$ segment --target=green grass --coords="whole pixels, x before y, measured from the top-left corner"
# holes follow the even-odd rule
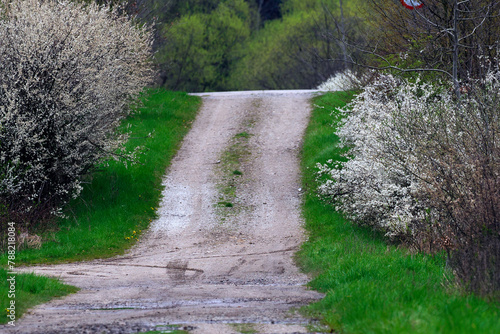
[[[303,183],[305,191],[303,211],[309,238],[297,256],[297,261],[305,271],[313,274],[315,278],[310,283],[311,287],[326,294],[324,299],[305,308],[304,312],[313,317],[319,317],[330,330],[342,333],[500,333],[500,312],[499,305],[462,292],[454,283],[453,275],[445,269],[445,259],[441,255],[434,256],[419,254],[411,254],[403,248],[388,244],[381,235],[371,230],[354,225],[335,212],[331,206],[320,200],[316,194],[315,164],[330,159],[340,159],[342,151],[337,147],[338,139],[333,133],[332,123],[339,120],[338,114],[330,115],[334,107],[343,105],[352,97],[350,93],[339,92],[327,94],[314,100],[315,106],[306,134],[302,156]]]
[[[23,264],[54,263],[110,257],[122,253],[136,242],[143,230],[147,229],[151,220],[155,218],[162,190],[161,181],[172,158],[179,147],[182,138],[187,133],[200,105],[200,98],[181,93],[157,90],[147,93],[144,106],[136,113],[127,119],[124,125],[132,132],[127,147],[144,146],[143,153],[139,158],[140,164],[126,166],[122,163],[110,161],[108,165],[103,166],[88,179],[81,196],[70,204],[66,211],[68,218],[59,222],[57,230],[43,235],[44,241],[42,249],[27,249],[16,254],[17,262]],[[4,255],[1,263],[7,263]]]
[[[8,319],[6,309],[10,306],[11,300],[15,301],[15,317],[16,321],[29,307],[46,302],[53,298],[65,296],[70,293],[76,292],[77,288],[63,284],[57,280],[32,274],[19,274],[15,275],[15,296],[9,297],[9,287],[7,279],[11,277],[6,270],[0,268],[0,324],[4,324],[13,319]]]
[[[242,132],[235,135],[235,137],[249,138],[253,135],[249,133],[245,131],[246,132]]]
[[[237,134],[233,136],[230,141],[230,145],[222,152],[217,169],[218,181],[217,180],[218,201],[216,205],[216,213],[219,218],[220,223],[229,226],[235,216],[244,209],[237,197],[238,188],[244,180],[242,178],[243,173],[240,169],[251,153],[249,147],[249,138],[253,135],[245,131]],[[248,129],[252,128],[255,121],[251,115],[246,121],[245,125]]]
[[[231,324],[231,327],[237,332],[241,334],[256,334],[259,332],[255,329],[255,325],[250,323],[234,323],[236,324]]]

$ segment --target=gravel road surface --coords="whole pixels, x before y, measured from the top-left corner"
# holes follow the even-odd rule
[[[307,325],[312,321],[301,316],[296,309],[323,296],[304,287],[309,277],[299,272],[293,261],[293,255],[304,240],[300,210],[301,192],[298,155],[310,110],[310,100],[315,91],[254,91],[198,94],[203,97],[202,109],[164,179],[164,190],[158,218],[136,246],[123,256],[90,262],[28,268],[36,273],[58,277],[67,283],[82,288],[80,292],[37,307],[18,320],[14,329],[0,328],[0,332],[15,333],[132,333],[154,329],[167,331],[173,325],[179,325],[195,334],[255,332],[260,333],[308,333]],[[227,172],[235,163],[239,173]]]

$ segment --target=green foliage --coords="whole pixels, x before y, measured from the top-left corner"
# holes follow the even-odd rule
[[[405,52],[390,54],[381,59],[372,55],[371,63],[378,67],[383,68],[389,66],[395,67],[386,71],[386,72],[405,79],[410,82],[414,82],[417,80],[425,82],[432,82],[440,84],[443,80],[443,73],[435,71],[419,71],[417,76],[414,71],[402,72],[402,71],[414,69],[423,69],[428,68],[428,65],[421,55],[420,56],[421,51],[426,49],[426,44],[432,42],[433,36],[425,36],[417,40],[409,40],[407,43]]]
[[[173,9],[177,12],[182,15],[188,15],[194,13],[209,13],[216,9],[218,5],[221,1],[219,0],[177,0],[173,6]]]
[[[144,153],[139,156],[139,163],[126,167],[123,163],[112,161],[103,166],[88,179],[80,197],[72,202],[66,209],[67,219],[60,221],[58,230],[43,235],[44,242],[41,249],[27,249],[17,253],[17,261],[25,264],[38,263],[51,263],[108,257],[123,253],[125,249],[133,245],[143,230],[147,228],[151,219],[155,219],[162,189],[161,181],[166,169],[179,146],[182,138],[188,131],[198,109],[200,99],[181,93],[175,93],[163,90],[152,90],[144,98],[144,106],[127,119],[123,127],[133,132],[126,148],[133,149],[139,146],[143,147]],[[2,261],[6,258],[4,254]]]
[[[301,12],[305,12],[314,11],[319,9],[324,6],[325,6],[331,9],[338,8],[339,4],[338,0],[287,0],[282,4],[282,9],[283,13],[288,14]]]
[[[300,12],[317,11],[321,10],[326,9],[334,14],[338,14],[340,10],[340,0],[286,0],[282,6],[282,10],[284,14]],[[364,5],[364,1],[356,0],[343,0],[342,5],[345,15],[353,15],[357,12],[357,16],[362,14],[359,12],[360,6]]]
[[[316,163],[340,157],[341,153],[337,145],[338,139],[331,131],[332,122],[337,123],[339,115],[331,110],[345,104],[351,94],[342,92],[322,96],[314,101],[316,105],[305,138],[302,157],[303,183],[306,190],[303,211],[309,236],[298,256],[298,261],[304,270],[316,275],[310,286],[326,294],[324,299],[303,310],[310,316],[319,317],[332,331],[346,333],[498,333],[500,329],[498,318],[500,313],[499,304],[489,303],[473,295],[464,295],[453,283],[453,276],[445,268],[444,256],[439,255],[433,256],[414,254],[393,245],[388,245],[382,236],[369,229],[356,226],[347,221],[330,206],[319,199],[316,194],[317,183],[315,169]]]
[[[262,29],[253,33],[251,37],[239,50],[240,59],[235,65],[230,77],[228,88],[237,90],[250,89],[284,89],[313,88],[325,81],[333,74],[344,69],[343,57],[338,39],[338,26],[340,13],[337,2],[305,1],[307,2],[285,2],[283,19],[267,22]],[[356,39],[360,32],[358,27],[363,25],[359,17],[348,16],[346,9],[345,14],[346,35],[351,39]]]
[[[376,58],[382,62],[375,61],[371,64],[386,66],[393,62],[394,58],[387,62],[379,56],[396,55],[402,53],[408,54],[408,58],[399,64],[406,70],[422,68],[428,71],[439,71],[432,74],[431,79],[438,77],[442,79],[451,80],[458,86],[458,82],[465,83],[483,77],[488,67],[498,62],[498,39],[500,23],[497,13],[500,9],[500,3],[492,0],[462,1],[449,0],[431,1],[426,1],[424,7],[417,11],[409,11],[396,1],[390,0],[368,0],[369,13],[367,17],[373,28],[371,37],[365,45],[366,50],[371,50],[371,45],[377,45]]]
[[[226,79],[235,60],[234,50],[250,36],[250,30],[252,23],[252,16],[249,5],[243,0],[221,2],[215,9],[208,13],[196,13],[184,16],[174,22],[172,27],[164,30],[164,34],[167,40],[165,45],[160,51],[159,62],[167,64],[166,74],[164,80],[165,85],[176,90],[199,91],[223,90],[226,85]]]
[[[277,4],[281,1],[264,1],[260,7],[260,2],[239,0],[233,1],[224,0],[216,3],[212,1],[188,1],[184,4],[175,1],[170,10],[177,8],[179,17],[163,27],[162,33],[165,42],[157,54],[157,61],[162,69],[161,84],[170,89],[192,91],[265,89],[313,88],[344,68],[343,58],[338,40],[340,16],[339,2],[335,0],[324,1],[314,0],[299,1],[291,0],[282,2],[282,10],[277,11]],[[359,37],[360,33],[359,27],[365,24],[357,9],[361,2],[357,0],[344,3],[344,22],[347,36],[353,40]]]
[[[272,21],[266,24],[263,29],[257,32],[239,51],[241,59],[235,66],[234,70],[231,74],[229,88],[238,90],[243,89],[269,89],[302,88],[314,86],[318,81],[311,82],[311,73],[306,67],[304,63],[310,61],[310,55],[305,47],[310,46],[314,32],[312,28],[314,24],[314,17],[310,14],[301,13],[296,15],[283,17],[282,21]]]

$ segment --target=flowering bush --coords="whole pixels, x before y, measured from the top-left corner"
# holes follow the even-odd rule
[[[127,18],[107,8],[91,4],[83,5],[67,1],[35,0],[12,1],[0,0],[0,209],[1,216],[9,214],[11,220],[16,214],[27,215],[42,211],[56,213],[70,197],[78,195],[80,188],[80,178],[92,168],[96,162],[113,152],[124,142],[127,136],[116,133],[116,128],[122,118],[127,115],[130,103],[153,78],[150,63],[152,37],[148,28],[137,26]]]
[[[356,72],[348,69],[342,72],[339,72],[329,78],[329,79],[318,86],[317,89],[321,91],[345,91],[355,89],[359,89],[367,84],[374,76],[375,72],[371,71],[368,71],[364,73]]]
[[[420,207],[412,195],[419,190],[419,180],[406,171],[404,167],[394,163],[386,154],[388,148],[384,140],[385,137],[396,137],[395,129],[391,128],[395,111],[405,108],[422,108],[424,99],[416,98],[416,86],[407,85],[402,86],[400,81],[391,76],[381,76],[373,84],[368,86],[349,106],[341,111],[347,115],[337,133],[341,139],[342,145],[349,147],[348,161],[343,163],[318,165],[321,174],[329,174],[330,178],[320,186],[319,190],[322,195],[333,196],[336,200],[337,209],[345,213],[353,220],[361,224],[367,224],[381,228],[391,236],[401,236],[412,233],[412,222],[422,218]],[[412,143],[408,143],[410,152]]]
[[[484,292],[498,291],[500,287],[500,224],[498,216],[500,209],[500,111],[500,71],[490,71],[484,80],[476,82],[459,101],[451,90],[419,82],[411,83],[388,76],[381,76],[356,97],[350,107],[341,111],[346,115],[338,132],[342,145],[349,148],[346,162],[318,164],[322,181],[318,191],[324,196],[332,197],[337,208],[357,223],[370,225],[383,230],[391,237],[400,237],[424,250],[446,249],[457,274],[475,291]]]

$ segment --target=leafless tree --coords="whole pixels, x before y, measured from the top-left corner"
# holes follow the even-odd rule
[[[496,0],[435,0],[421,1],[424,5],[418,9],[410,10],[400,5],[399,1],[387,0],[376,1],[370,0],[370,7],[372,11],[370,16],[379,28],[378,33],[374,34],[372,38],[367,37],[365,46],[350,42],[351,48],[360,50],[378,61],[366,64],[370,67],[381,69],[392,69],[403,72],[419,71],[424,72],[434,72],[443,74],[452,82],[455,94],[459,97],[469,80],[481,78],[496,58],[498,46],[498,35],[500,27],[500,2]],[[394,53],[404,53],[407,60],[404,65],[394,62]]]

